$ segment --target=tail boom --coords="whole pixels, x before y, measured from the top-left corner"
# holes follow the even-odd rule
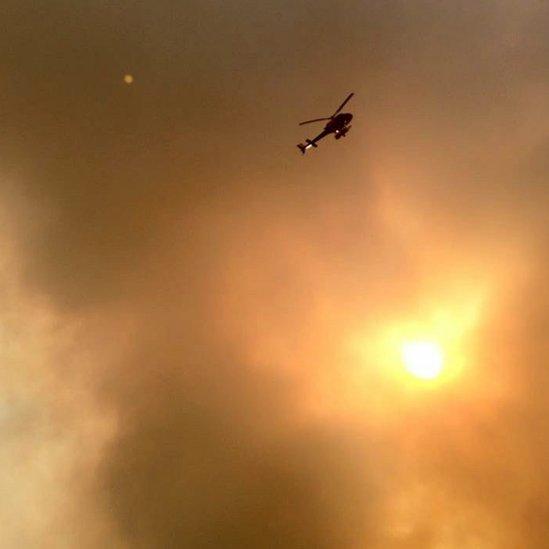
[[[309,139],[306,139],[306,144],[301,143],[296,146],[301,150],[302,154],[305,154],[306,150],[312,147],[317,148],[318,146],[315,142]]]

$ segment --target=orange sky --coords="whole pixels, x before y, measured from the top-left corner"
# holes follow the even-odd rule
[[[328,2],[147,2],[38,3],[18,0],[5,3],[0,52],[3,133],[0,163],[0,430],[0,517],[3,547],[163,548],[168,547],[265,547],[347,549],[541,549],[549,538],[548,346],[549,204],[549,9],[543,2]],[[314,135],[314,126],[297,127],[298,121],[328,114],[352,91],[353,127],[345,140],[326,139],[302,158],[294,144]],[[420,340],[438,343],[445,358],[441,377],[427,381],[413,378],[401,363],[402,343]]]

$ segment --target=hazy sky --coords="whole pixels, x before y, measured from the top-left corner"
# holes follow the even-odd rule
[[[0,144],[0,545],[4,548],[118,548],[533,549],[545,547],[549,536],[549,251],[549,3],[537,0],[465,1],[131,1],[5,0],[0,8],[1,121]],[[329,115],[352,90],[353,129],[343,141],[328,138],[302,158],[295,144],[315,134],[315,126],[297,127],[299,120]],[[441,378],[427,382],[411,378],[399,360],[403,340],[432,340],[442,347],[446,361]]]

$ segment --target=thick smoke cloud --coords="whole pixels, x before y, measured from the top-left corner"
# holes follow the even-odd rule
[[[541,548],[549,537],[547,334],[549,99],[549,10],[541,2],[327,2],[137,2],[132,3],[6,3],[0,58],[4,120],[1,201],[1,354],[4,365],[0,419],[6,443],[0,452],[3,492],[9,496],[0,506],[5,547],[196,547]],[[424,389],[391,372],[391,334],[411,333],[434,326],[446,338],[459,369],[446,383]],[[329,141],[302,159],[293,145],[312,127],[296,128],[297,121],[327,114],[350,91],[355,91],[353,129],[344,143]],[[135,76],[131,86],[122,81],[126,72]]]

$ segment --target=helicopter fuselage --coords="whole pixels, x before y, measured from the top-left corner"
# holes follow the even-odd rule
[[[325,127],[324,130],[331,133],[340,131],[346,128],[351,121],[354,116],[350,113],[340,113],[328,122]]]

